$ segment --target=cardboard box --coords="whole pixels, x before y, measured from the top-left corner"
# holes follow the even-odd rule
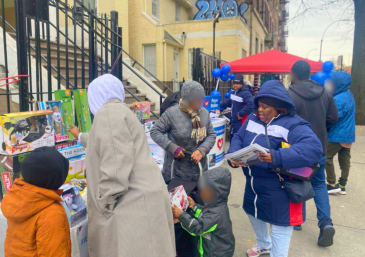
[[[86,182],[85,172],[86,166],[85,156],[80,157],[82,158],[77,159],[73,159],[69,161],[69,172],[66,180],[65,183],[73,182],[77,183],[82,181],[85,182]]]
[[[72,185],[64,185],[59,189],[63,189],[63,192],[61,197],[63,201],[62,204],[64,206],[69,221],[70,227],[74,227],[75,226],[86,219],[87,215],[87,211],[86,206],[83,200],[77,187],[78,186]]]
[[[39,111],[22,112],[5,114],[0,117],[0,141],[1,145],[0,150],[0,154],[7,155],[14,155],[31,151],[37,148],[45,146],[51,147],[55,146],[54,132],[47,122],[47,115],[53,114],[53,112],[49,110]]]
[[[177,205],[176,206],[179,208],[184,211],[186,211],[189,205],[188,197],[183,186],[179,186],[169,191],[171,206]]]
[[[90,130],[92,125],[90,111],[87,96],[87,91],[84,89],[79,89],[73,91],[74,100],[77,119],[80,131],[81,132],[83,132],[88,133]]]
[[[71,91],[67,89],[68,90],[58,90],[54,92],[55,98],[57,100],[63,101],[62,102],[62,113],[64,122],[67,129],[71,126],[69,125],[75,125],[75,117],[74,112],[75,114],[74,108],[72,103],[71,92]],[[69,139],[74,139],[73,135],[71,133],[67,132],[69,137]]]
[[[59,143],[55,145],[55,149],[59,151],[59,150],[73,146],[78,144],[78,141],[71,141],[67,142]]]

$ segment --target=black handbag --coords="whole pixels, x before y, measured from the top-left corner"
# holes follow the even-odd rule
[[[277,162],[274,154],[270,154],[273,161],[274,169],[274,170],[278,176],[282,184],[282,188],[284,188],[288,196],[289,200],[293,203],[301,203],[309,200],[315,197],[316,195],[310,182],[308,181],[300,180],[295,178],[288,180],[290,181],[285,181],[281,176],[279,170],[280,172],[280,167],[275,167]],[[267,126],[265,126],[265,135],[268,147],[271,152],[271,146],[268,135],[267,130]]]

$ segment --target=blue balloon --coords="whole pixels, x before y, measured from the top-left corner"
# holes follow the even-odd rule
[[[227,74],[222,74],[220,78],[223,82],[224,82],[228,81],[229,77]]]
[[[228,75],[230,79],[230,80],[234,80],[235,78],[235,74],[230,74]]]
[[[218,68],[216,68],[212,70],[212,76],[215,78],[219,78],[222,74],[220,69]]]
[[[316,76],[312,75],[310,76],[310,80],[315,80],[314,77]]]
[[[331,72],[327,73],[327,77],[328,79],[332,78],[333,74],[337,71],[332,70]]]
[[[217,96],[221,97],[221,93],[217,90],[215,90],[211,92],[211,96]]]
[[[334,67],[334,63],[331,61],[327,61],[325,62],[324,62],[322,67],[324,72],[328,73],[332,71]]]
[[[321,85],[324,85],[325,83],[326,78],[327,80],[327,73],[323,71],[319,71],[321,72],[317,72],[314,76],[314,80]]]
[[[230,93],[227,93],[224,95],[226,99],[229,99],[231,95]]]
[[[229,93],[232,94],[235,92],[232,88]]]
[[[227,75],[231,70],[231,66],[228,64],[226,64],[222,66],[221,70],[222,74],[223,74]]]

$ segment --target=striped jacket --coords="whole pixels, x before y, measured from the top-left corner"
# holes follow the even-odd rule
[[[262,87],[255,99],[256,108],[261,97],[270,97],[279,99],[286,102],[291,106],[288,113],[272,119],[270,123],[265,124],[253,114],[249,115],[245,123],[233,139],[228,153],[234,152],[255,143],[263,147],[268,148],[265,135],[265,126],[267,126],[269,138],[271,146],[271,154],[276,156],[277,166],[287,169],[312,166],[320,161],[322,154],[322,146],[320,141],[311,129],[310,124],[295,114],[295,107],[285,87],[278,81],[268,81]],[[279,226],[293,226],[302,224],[305,220],[305,203],[291,203],[285,191],[282,187],[277,175],[273,170],[273,165],[265,162],[263,162],[243,169],[246,178],[246,183],[243,208],[249,214],[260,220]],[[281,148],[282,141],[291,144],[291,148]],[[290,179],[286,176],[282,176],[286,180]]]

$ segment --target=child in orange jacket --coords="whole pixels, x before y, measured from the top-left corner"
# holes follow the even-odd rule
[[[12,189],[5,195],[1,204],[1,209],[7,220],[8,227],[4,247],[6,257],[71,257],[71,243],[69,226],[65,210],[61,203],[61,196],[62,190],[58,190],[66,179],[68,173],[69,163],[57,150],[47,147],[42,147],[29,154],[21,165],[21,171],[24,179],[16,179]]]

